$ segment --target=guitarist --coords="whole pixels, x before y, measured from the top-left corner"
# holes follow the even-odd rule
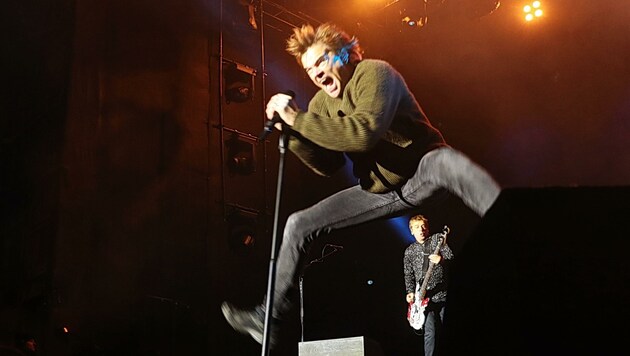
[[[406,248],[404,255],[404,272],[406,291],[406,300],[408,304],[415,301],[416,286],[423,283],[430,262],[434,263],[426,288],[425,298],[429,300],[425,310],[426,318],[423,328],[424,334],[424,355],[434,355],[439,331],[442,324],[447,292],[447,285],[445,276],[444,265],[447,261],[453,259],[453,254],[445,240],[439,250],[439,254],[433,254],[440,240],[445,235],[435,234],[428,236],[429,232],[428,220],[422,215],[416,215],[409,220],[409,228],[416,241]]]

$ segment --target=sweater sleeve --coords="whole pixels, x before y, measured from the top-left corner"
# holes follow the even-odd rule
[[[330,176],[345,165],[345,158],[342,152],[334,151],[320,146],[302,135],[294,126],[292,130],[288,147],[306,166],[316,173],[322,176]],[[323,116],[325,111],[321,111],[325,108],[320,102],[322,97],[320,93],[313,98],[309,104],[308,112],[319,117]],[[299,113],[298,116],[304,115],[304,113]]]
[[[314,172],[322,176],[330,176],[345,165],[345,158],[343,153],[325,149],[300,135],[298,132],[294,132],[291,137],[289,144],[289,149],[308,167]]]
[[[344,152],[365,152],[370,150],[383,136],[389,128],[395,115],[405,85],[399,73],[387,63],[382,61],[371,61],[358,64],[345,92],[343,100],[352,102],[347,108],[342,100],[339,110],[333,110],[329,117],[319,114],[315,105],[330,105],[331,99],[317,101],[310,107],[308,112],[302,112],[297,115],[293,129],[317,145],[330,150]]]

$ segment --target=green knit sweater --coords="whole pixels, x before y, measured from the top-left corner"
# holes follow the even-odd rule
[[[365,59],[358,63],[351,78],[345,87],[342,96],[338,98],[332,98],[320,89],[310,101],[307,112],[299,112],[292,128],[294,132],[289,144],[289,149],[297,155],[307,166],[320,175],[328,176],[335,172],[345,164],[344,153],[353,161],[354,173],[363,189],[376,193],[384,193],[402,186],[416,171],[419,161],[426,152],[446,144],[440,132],[431,125],[399,73],[388,62],[372,59]]]

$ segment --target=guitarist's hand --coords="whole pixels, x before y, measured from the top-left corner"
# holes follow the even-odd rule
[[[441,256],[436,254],[432,254],[428,257],[431,262],[438,265],[441,260]]]
[[[412,303],[414,300],[414,293],[409,293],[406,295],[406,299],[407,303]]]

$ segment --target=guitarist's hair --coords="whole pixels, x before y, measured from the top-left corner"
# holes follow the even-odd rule
[[[411,225],[413,222],[420,221],[424,222],[423,230],[425,230],[423,232],[425,236],[428,235],[428,219],[422,215],[416,215],[412,217],[411,217],[409,221],[409,227],[411,230]]]

